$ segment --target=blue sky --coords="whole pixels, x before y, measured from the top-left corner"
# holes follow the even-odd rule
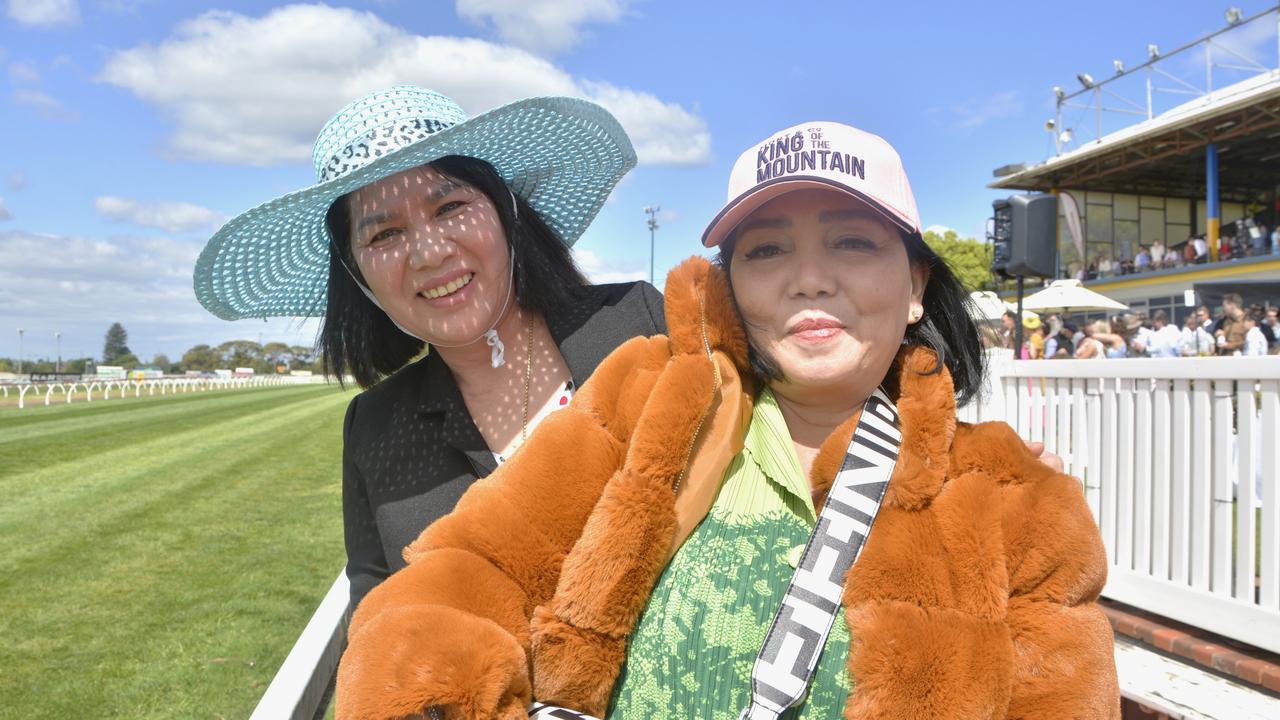
[[[311,344],[316,325],[289,320],[222,322],[202,311],[191,292],[191,270],[202,243],[225,219],[275,196],[313,183],[309,148],[320,125],[344,102],[375,88],[406,81],[451,94],[472,114],[530,94],[575,94],[597,99],[615,111],[636,142],[642,164],[625,179],[576,249],[588,274],[601,281],[647,277],[649,241],[643,206],[662,206],[656,261],[658,275],[700,249],[698,235],[724,199],[728,171],[739,153],[775,130],[813,119],[839,120],[882,135],[901,151],[925,222],[978,236],[997,193],[984,188],[996,166],[1047,157],[1051,137],[1040,127],[1053,113],[1052,86],[1076,87],[1075,73],[1109,76],[1114,58],[1135,66],[1145,60],[1148,42],[1170,49],[1223,26],[1225,5],[1202,2],[945,3],[767,2],[670,2],[666,0],[405,0],[295,5],[246,1],[207,3],[148,0],[4,0],[0,26],[0,132],[6,140],[0,159],[0,356],[18,356],[17,327],[24,328],[26,357],[53,356],[55,332],[61,332],[63,356],[98,355],[109,323],[124,322],[132,349],[144,360],[161,351],[176,359],[191,345],[244,338]],[[1273,2],[1237,2],[1247,17]]]

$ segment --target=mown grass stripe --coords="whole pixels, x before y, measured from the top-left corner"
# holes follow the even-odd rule
[[[264,404],[296,402],[334,391],[322,385],[296,388],[275,388],[245,391],[230,391],[224,395],[212,395],[173,402],[166,401],[128,400],[120,401],[120,412],[116,414],[97,411],[64,415],[62,424],[44,423],[10,427],[0,422],[0,480],[16,470],[10,463],[15,455],[26,459],[26,470],[62,461],[70,449],[86,455],[133,441],[140,435],[155,434],[237,419],[245,407]],[[63,452],[38,453],[32,451],[42,445],[59,449]],[[200,403],[200,413],[191,412],[191,403]]]
[[[181,439],[192,440],[214,435],[227,435],[233,423],[249,420],[262,413],[274,414],[286,408],[335,393],[319,389],[305,392],[282,391],[280,395],[261,394],[255,397],[240,398],[232,402],[212,402],[208,405],[188,406],[181,417],[173,417],[166,413],[155,416],[145,425],[134,424],[131,432],[120,432],[104,420],[92,430],[76,437],[86,437],[86,441],[70,440],[61,433],[51,433],[38,440],[0,445],[0,467],[10,467],[10,473],[0,473],[0,502],[8,487],[20,488],[19,474],[28,482],[39,482],[46,474],[75,476],[86,467],[97,470],[103,466],[100,460],[124,449],[148,450],[154,447],[151,443],[173,443]],[[251,424],[236,434],[252,434],[254,430]],[[20,458],[21,466],[12,464]]]
[[[237,479],[226,471],[243,456],[254,452],[260,438],[268,437],[315,411],[314,400],[295,399],[283,407],[260,403],[242,409],[254,409],[242,419],[246,432],[210,432],[206,422],[184,432],[159,436],[146,442],[118,446],[95,457],[84,458],[41,469],[0,488],[0,543],[8,536],[23,536],[38,531],[48,517],[80,516],[80,531],[94,530],[121,513],[186,490],[188,486],[209,475],[233,482]],[[19,571],[22,563],[37,552],[35,548],[21,545],[0,560],[0,577]],[[340,423],[342,398],[331,395],[326,406]],[[0,578],[0,590],[6,584]]]
[[[90,712],[96,717],[246,717],[341,564],[340,443],[342,411],[351,394],[333,391],[274,410],[251,402],[240,409],[252,411],[239,438],[230,436],[224,422],[205,425],[170,416],[168,424],[189,427],[172,438],[157,436],[139,443],[160,456],[145,464],[124,444],[99,458],[96,481],[80,482],[94,462],[71,462],[43,470],[39,482],[19,473],[3,484],[24,489],[25,515],[0,524],[6,565],[20,552],[25,558],[0,576],[0,591],[6,599],[0,627],[7,643],[0,644],[0,718],[77,717]],[[190,403],[190,414],[201,415],[205,404]],[[66,490],[49,500],[51,482]]]

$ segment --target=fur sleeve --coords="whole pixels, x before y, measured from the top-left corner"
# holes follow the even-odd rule
[[[1004,526],[1010,587],[1007,621],[1013,646],[1012,693],[1007,718],[1072,718],[1112,720],[1121,716],[1111,628],[1096,600],[1105,583],[1107,563],[1101,537],[1086,504],[1080,480],[1031,464],[1028,480],[1006,487]]]
[[[665,337],[630,340],[603,362],[566,409],[550,414],[508,462],[467,490],[452,513],[431,524],[404,552],[408,565],[371,591],[353,614],[348,635],[349,645],[338,672],[338,718],[399,718],[439,704],[467,719],[522,717],[531,692],[528,672],[529,620],[535,606],[551,599],[567,552],[577,540],[608,479],[622,466],[628,438],[649,385],[669,356]]]

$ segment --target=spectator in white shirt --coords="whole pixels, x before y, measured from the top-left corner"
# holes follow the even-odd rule
[[[1201,305],[1195,310],[1195,315],[1200,326],[1212,334],[1216,329],[1214,321],[1207,306]]]
[[[1153,333],[1147,325],[1145,313],[1139,312],[1129,318],[1126,328],[1129,332],[1127,340],[1130,351],[1129,357],[1140,357],[1149,356]]]
[[[1147,352],[1150,357],[1167,358],[1180,357],[1182,350],[1182,333],[1175,327],[1168,324],[1168,314],[1163,310],[1158,310],[1153,314],[1152,321],[1155,330],[1148,336]]]
[[[1188,313],[1181,334],[1181,352],[1183,356],[1192,357],[1213,355],[1216,349],[1214,336],[1200,323],[1197,313]]]
[[[1244,356],[1263,356],[1267,355],[1268,346],[1265,336],[1260,329],[1259,325],[1262,319],[1258,314],[1250,312],[1244,315],[1245,339]]]
[[[1207,262],[1209,254],[1208,244],[1204,237],[1195,237],[1192,241],[1195,251],[1195,263],[1202,263]]]
[[[1159,239],[1152,241],[1150,245],[1150,255],[1152,267],[1157,269],[1163,266],[1166,252],[1164,245]]]

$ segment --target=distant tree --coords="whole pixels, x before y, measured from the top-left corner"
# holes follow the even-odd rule
[[[102,363],[108,365],[121,365],[120,358],[127,355],[132,356],[132,352],[127,345],[127,332],[120,323],[116,322],[110,326],[105,336],[104,346],[102,356]]]
[[[172,364],[166,354],[162,353],[158,353],[151,359],[151,365],[163,371],[167,372]]]
[[[291,361],[289,365],[291,370],[314,370],[317,359],[317,355],[314,347],[302,346],[290,346]]]
[[[268,366],[270,372],[274,373],[279,366],[291,367],[292,355],[290,347],[286,344],[281,342],[268,342],[262,346],[264,364]]]
[[[220,365],[220,359],[216,351],[206,344],[199,344],[189,349],[182,357],[180,364],[182,370],[200,372],[211,372]]]
[[[947,264],[968,291],[994,289],[994,284],[991,277],[992,245],[973,238],[960,238],[954,230],[947,230],[943,235],[928,230],[924,234],[924,240]]]
[[[258,371],[259,366],[263,364],[262,346],[257,343],[247,340],[234,340],[220,344],[216,350],[224,368],[251,367]]]
[[[14,372],[16,369],[16,363],[12,359],[6,358],[0,358],[0,372]]]
[[[126,369],[136,369],[143,363],[132,353],[130,352],[123,355],[117,356],[111,364],[120,366]]]
[[[64,360],[62,364],[63,372],[72,373],[85,373],[86,364],[92,360],[88,358],[79,358],[77,359]]]

